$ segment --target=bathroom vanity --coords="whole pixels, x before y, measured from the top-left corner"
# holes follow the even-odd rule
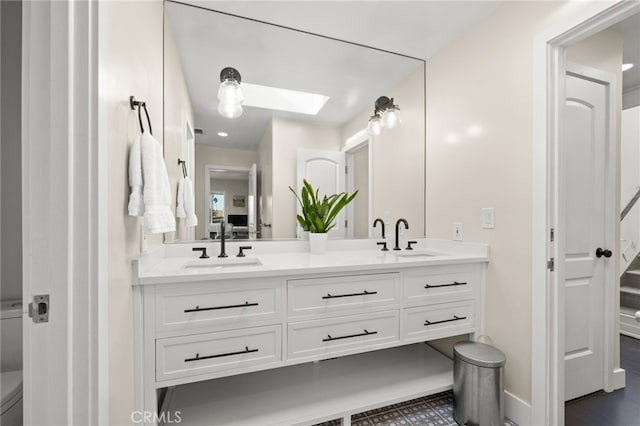
[[[423,342],[434,339],[482,331],[484,278],[489,247],[482,245],[420,239],[415,249],[383,252],[375,248],[375,240],[330,241],[329,251],[323,255],[309,255],[303,241],[255,243],[247,257],[235,257],[238,247],[228,243],[229,258],[217,259],[217,244],[166,245],[134,262],[134,293],[136,361],[136,410],[156,413],[159,402],[166,416],[178,412],[183,425],[210,424],[265,425],[310,424],[341,417],[347,425],[351,414],[452,388],[452,362]],[[207,247],[210,259],[200,259],[192,247]],[[168,387],[166,394],[157,391]]]

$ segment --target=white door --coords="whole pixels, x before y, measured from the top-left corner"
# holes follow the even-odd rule
[[[564,205],[563,221],[565,225],[564,236],[565,255],[564,259],[565,321],[565,400],[569,400],[604,388],[605,365],[604,360],[604,303],[605,289],[611,289],[613,285],[607,273],[607,264],[615,259],[596,255],[597,249],[612,249],[606,245],[613,237],[607,234],[606,210],[616,206],[607,205],[607,192],[612,190],[609,186],[608,172],[609,116],[609,84],[586,74],[590,70],[570,64],[565,79],[566,89],[560,164],[560,203]]]
[[[256,228],[257,206],[257,166],[254,162],[249,170],[248,183],[248,219],[249,239],[256,239]]]
[[[306,179],[315,189],[319,189],[319,197],[344,192],[346,179],[345,172],[345,153],[338,151],[299,149],[298,153],[297,182],[296,182],[298,194],[300,194],[303,179]],[[345,238],[345,215],[343,210],[337,217],[336,222],[336,226],[328,233],[331,238]],[[297,209],[299,215],[300,207],[298,204]],[[298,225],[298,234],[301,232]]]

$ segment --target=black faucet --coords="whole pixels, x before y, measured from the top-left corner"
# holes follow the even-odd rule
[[[219,255],[217,256],[220,258],[224,258],[228,257],[228,256],[225,251],[225,223],[224,219],[220,222],[221,230],[221,250]]]
[[[399,218],[401,219],[398,219],[395,225],[395,246],[393,250],[402,250],[399,246],[399,226],[401,223],[404,224],[405,229],[409,229],[409,226],[407,220],[403,218]]]
[[[373,227],[375,228],[378,222],[379,223],[381,224],[381,236],[384,240],[385,238],[385,225],[383,220],[379,218],[376,218],[373,223]]]

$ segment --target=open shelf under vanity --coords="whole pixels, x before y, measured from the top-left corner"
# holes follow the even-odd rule
[[[279,425],[307,425],[343,417],[391,404],[452,389],[453,376],[451,360],[426,344],[420,343],[274,369],[175,386],[169,389],[164,400],[162,412],[173,413],[179,412],[182,426],[221,425]]]

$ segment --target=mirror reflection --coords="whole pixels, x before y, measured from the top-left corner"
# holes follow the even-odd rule
[[[331,238],[367,237],[373,235],[373,220],[378,217],[390,223],[401,217],[408,219],[410,235],[424,235],[425,187],[425,78],[424,61],[179,3],[167,1],[165,7],[164,71],[165,75],[165,157],[173,186],[184,175],[178,159],[186,161],[185,172],[194,183],[198,226],[189,228],[179,218],[177,232],[165,236],[165,241],[180,241],[220,237],[222,219],[233,226],[225,226],[226,237],[242,239],[297,238],[301,233],[295,218],[298,205],[288,186],[299,189],[304,177],[326,194],[359,191],[358,196],[343,212]],[[229,83],[238,83],[244,101],[221,106],[218,95],[222,81]],[[384,109],[378,110],[383,95],[397,107],[399,122],[392,128],[388,125],[394,117],[383,117]],[[376,110],[384,125],[378,133],[367,128]]]

